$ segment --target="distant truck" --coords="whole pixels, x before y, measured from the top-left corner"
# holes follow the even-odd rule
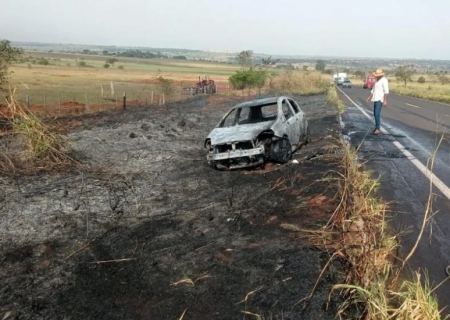
[[[346,80],[348,80],[347,75],[347,73],[342,72],[340,73],[333,74],[333,79],[335,83],[339,86],[340,85]]]
[[[374,76],[370,75],[368,75],[363,85],[363,88],[366,89],[372,89],[376,81],[376,78]]]

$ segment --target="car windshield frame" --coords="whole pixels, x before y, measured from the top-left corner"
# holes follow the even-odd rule
[[[231,127],[256,124],[271,121],[276,121],[279,114],[278,106],[278,102],[269,103],[251,106],[246,106],[230,110],[220,123],[219,126],[220,128]],[[234,117],[233,122],[229,125],[225,126],[225,122],[226,123],[230,116]],[[263,109],[266,108],[266,110],[270,108],[271,106],[274,110],[265,113]],[[246,115],[244,119],[241,119],[241,115],[243,114],[243,111]],[[249,110],[246,114],[245,112],[245,111]]]

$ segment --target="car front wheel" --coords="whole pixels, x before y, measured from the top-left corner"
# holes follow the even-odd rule
[[[291,159],[292,153],[292,148],[291,144],[287,138],[282,138],[280,139],[275,141],[271,144],[270,151],[270,158],[274,161],[280,163],[286,163]]]

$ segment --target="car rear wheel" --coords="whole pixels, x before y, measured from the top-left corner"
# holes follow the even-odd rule
[[[271,144],[270,151],[270,158],[274,161],[280,163],[286,163],[291,159],[292,153],[292,148],[291,144],[287,138],[282,138],[276,141],[275,141]]]
[[[305,142],[306,144],[310,143],[311,139],[311,134],[309,126],[308,126],[306,131],[305,138]]]

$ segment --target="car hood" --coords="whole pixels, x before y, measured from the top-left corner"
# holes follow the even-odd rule
[[[254,124],[242,125],[238,125],[230,127],[220,128],[216,128],[209,134],[207,138],[211,139],[211,145],[223,144],[225,143],[239,141],[249,141],[255,139],[262,131],[267,130],[271,128],[275,121],[268,121]]]

